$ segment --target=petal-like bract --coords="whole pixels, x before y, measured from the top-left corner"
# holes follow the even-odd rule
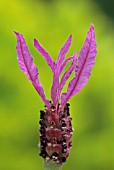
[[[69,68],[64,74],[61,80],[59,89],[60,91],[61,93],[61,91],[63,88],[63,87],[65,84],[67,80],[70,76],[75,67],[76,63],[76,58],[77,60],[76,56],[76,52],[74,52],[73,60]]]
[[[68,39],[64,44],[61,49],[59,54],[58,57],[56,64],[58,68],[59,67],[60,68],[62,64],[66,54],[68,51],[70,47],[72,40],[72,35],[70,35]]]
[[[55,106],[58,104],[59,100],[59,95],[60,97],[59,90],[59,79],[61,67],[63,64],[63,63],[65,56],[69,49],[72,41],[72,35],[70,35],[68,39],[64,44],[62,47],[58,56],[58,58],[55,65],[55,69],[53,78],[53,82],[51,90],[51,97],[53,102]]]
[[[67,58],[63,63],[60,69],[60,75],[61,73],[64,69],[67,63],[74,59],[74,56]]]
[[[57,105],[59,101],[59,90],[58,92],[59,88],[59,71],[60,70],[56,69],[53,76],[53,81],[51,91],[51,97],[54,105],[57,106]]]
[[[86,39],[82,48],[79,55],[78,62],[78,66],[77,64],[76,68],[75,72],[76,70],[75,76],[70,82],[68,86],[67,92],[62,94],[61,101],[61,105],[63,105],[64,106],[69,99],[74,95],[81,90],[83,86],[85,86],[91,73],[91,70],[95,62],[95,59],[94,61],[97,52],[96,51],[96,42],[94,32],[94,27],[92,24],[87,34]]]
[[[17,46],[16,46],[18,57],[18,61],[20,68],[23,72],[24,73],[26,74],[28,78],[32,83],[38,93],[42,99],[43,101],[47,106],[48,107],[50,106],[49,102],[45,97],[44,91],[42,86],[41,85],[37,76],[38,76],[38,70],[34,63],[33,64],[33,59],[30,53],[26,44],[26,42],[22,35],[16,32],[15,32],[17,39]]]
[[[35,38],[34,41],[34,45],[35,47],[41,54],[45,59],[48,64],[54,73],[55,66],[55,63],[54,62],[51,58],[47,52],[42,46]]]

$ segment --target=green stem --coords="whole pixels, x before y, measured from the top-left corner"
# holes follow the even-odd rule
[[[46,170],[62,170],[62,166],[60,165],[58,165],[53,161],[48,162],[44,161],[44,166]]]

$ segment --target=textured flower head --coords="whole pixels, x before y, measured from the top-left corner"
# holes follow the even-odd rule
[[[38,74],[39,72],[37,68],[33,62],[33,59],[29,51],[24,38],[20,33],[15,32],[17,39],[17,45],[16,47],[18,55],[18,62],[21,69],[27,76],[29,80],[30,80],[43,101],[46,107],[44,111],[42,109],[40,112],[40,145],[39,143],[40,149],[40,155],[44,158],[46,163],[53,161],[57,165],[61,165],[65,162],[69,155],[70,149],[72,145],[71,141],[72,131],[72,127],[70,115],[69,110],[69,106],[68,102],[73,95],[77,94],[81,90],[83,86],[85,86],[91,73],[91,70],[95,62],[96,50],[96,42],[94,32],[94,27],[95,26],[91,25],[86,37],[86,39],[78,55],[78,57],[75,51],[72,56],[66,59],[65,58],[66,54],[70,47],[72,40],[72,34],[64,44],[61,49],[58,56],[57,60],[55,63],[47,52],[35,38],[34,41],[34,45],[38,52],[42,54],[52,71],[53,75],[53,81],[51,91],[51,102],[47,99],[45,95],[44,90],[38,78]],[[70,76],[72,72],[74,72],[74,76],[72,80],[68,83],[67,91],[63,94],[62,90],[67,80]],[[73,61],[68,69],[63,75],[60,80],[60,76],[66,65],[69,61]]]

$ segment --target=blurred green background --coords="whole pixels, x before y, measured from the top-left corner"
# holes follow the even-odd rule
[[[89,80],[88,84],[75,96],[70,100],[71,108],[71,114],[73,118],[73,122],[74,132],[72,140],[73,140],[73,145],[70,156],[67,162],[63,167],[63,170],[67,170],[71,169],[76,170],[114,170],[114,10],[114,0],[76,0],[11,0],[0,0],[0,170],[43,170],[42,162],[42,158],[38,156],[39,152],[39,148],[37,146],[39,139],[38,131],[39,127],[38,123],[39,119],[39,111],[44,108],[44,105],[36,92],[24,74],[20,70],[16,58],[17,56],[15,47],[16,45],[16,39],[13,33],[14,30],[23,34],[26,40],[32,55],[33,55],[35,64],[37,65],[40,73],[39,77],[44,88],[47,97],[50,98],[50,91],[52,80],[52,73],[41,55],[37,52],[33,46],[33,39],[37,38],[47,50],[55,61],[62,45],[71,33],[73,36],[73,42],[67,56],[71,56],[75,50],[79,52],[91,23],[95,24],[95,30],[97,42],[97,50],[98,52],[95,65],[92,71],[92,75]]]

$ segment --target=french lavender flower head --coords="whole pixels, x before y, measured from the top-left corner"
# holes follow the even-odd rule
[[[91,25],[86,37],[84,44],[81,49],[78,56],[75,51],[73,55],[69,58],[65,59],[66,54],[70,47],[72,39],[71,35],[62,47],[60,51],[56,62],[54,62],[46,51],[36,39],[34,39],[34,46],[45,59],[47,63],[51,69],[53,74],[53,81],[51,91],[51,101],[48,100],[45,95],[44,90],[38,78],[39,71],[33,62],[33,59],[29,51],[24,38],[20,33],[15,32],[17,39],[17,46],[16,46],[18,57],[18,61],[20,68],[27,76],[40,96],[45,105],[45,109],[40,111],[40,122],[39,120],[40,128],[40,145],[39,143],[40,151],[40,156],[44,158],[44,164],[47,169],[61,169],[61,165],[68,159],[70,151],[72,144],[71,139],[73,131],[69,109],[70,104],[68,102],[73,95],[77,94],[81,90],[83,86],[85,86],[91,73],[91,70],[95,62],[96,50],[96,42],[94,32],[94,27],[95,26]],[[62,90],[67,80],[70,76],[73,71],[74,73],[74,78],[69,82],[66,93],[62,93]],[[73,61],[68,69],[63,75],[60,80],[60,76],[64,69],[66,65],[69,61]]]

